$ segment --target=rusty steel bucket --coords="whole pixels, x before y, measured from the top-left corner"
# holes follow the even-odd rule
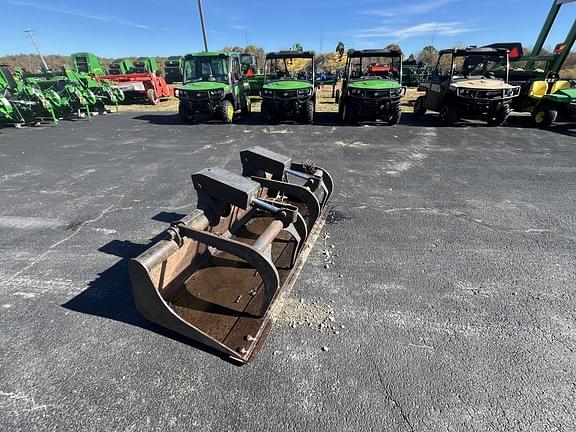
[[[237,362],[247,363],[254,357],[267,334],[279,300],[288,293],[301,269],[324,223],[327,210],[326,204],[333,190],[332,179],[326,171],[311,164],[293,164],[290,158],[259,148],[251,148],[241,153],[245,177],[217,168],[205,169],[191,176],[198,196],[198,208],[166,230],[162,239],[128,264],[136,308],[145,318],[215,350]]]

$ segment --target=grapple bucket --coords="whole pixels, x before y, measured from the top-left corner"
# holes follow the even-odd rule
[[[248,168],[243,158],[248,154],[265,154],[266,158],[254,162],[251,167],[262,166],[254,174],[253,179],[233,174],[221,168],[205,169],[191,176],[198,196],[198,209],[173,225],[165,233],[165,238],[131,261],[129,266],[132,288],[137,309],[149,320],[214,349],[239,362],[246,363],[254,356],[267,333],[279,299],[287,293],[293,284],[325,220],[325,204],[332,190],[332,184],[327,173],[319,168],[296,171],[306,186],[286,182],[288,173],[270,172],[265,160],[284,159],[285,172],[298,168],[289,159],[262,149],[251,149],[242,153],[245,174]],[[321,181],[313,181],[306,176],[311,176]],[[274,180],[274,175],[279,175],[281,180]],[[308,187],[314,184],[314,192]],[[321,195],[320,201],[314,193]]]

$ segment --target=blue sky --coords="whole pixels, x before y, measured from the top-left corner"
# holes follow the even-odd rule
[[[425,45],[432,44],[439,48],[451,47],[456,43],[480,45],[500,41],[520,41],[529,46],[533,44],[549,10],[550,0],[341,0],[320,1],[308,0],[267,1],[253,0],[204,0],[210,49],[217,49],[227,45],[244,45],[245,39],[268,50],[288,48],[298,41],[307,49],[319,50],[322,36],[324,51],[332,51],[340,39],[350,48],[382,47],[392,42],[400,44],[406,54],[416,53]],[[66,54],[79,51],[90,51],[102,57],[173,55],[202,50],[202,44],[196,0],[143,0],[82,2],[67,0],[0,0],[1,19],[0,34],[0,55],[32,52],[32,47],[23,30],[33,28],[41,49],[45,54]],[[547,43],[549,47],[563,40],[576,14],[576,3],[565,6]]]

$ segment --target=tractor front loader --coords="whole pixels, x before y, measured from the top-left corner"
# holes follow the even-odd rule
[[[129,263],[129,271],[136,307],[145,318],[215,350],[222,356],[241,363],[248,363],[257,352],[267,334],[280,300],[287,295],[303,265],[324,223],[327,212],[327,203],[333,191],[333,183],[329,173],[311,163],[295,164],[291,158],[257,147],[241,152],[243,177],[220,168],[205,169],[191,176],[198,196],[197,210],[175,223],[165,231],[164,238]]]

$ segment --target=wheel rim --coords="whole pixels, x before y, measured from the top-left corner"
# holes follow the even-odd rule
[[[233,117],[234,111],[233,107],[230,105],[228,105],[227,110],[227,118],[230,122],[231,121]]]
[[[535,116],[535,122],[538,123],[538,124],[543,122],[545,118],[545,112],[543,111],[539,111]]]

